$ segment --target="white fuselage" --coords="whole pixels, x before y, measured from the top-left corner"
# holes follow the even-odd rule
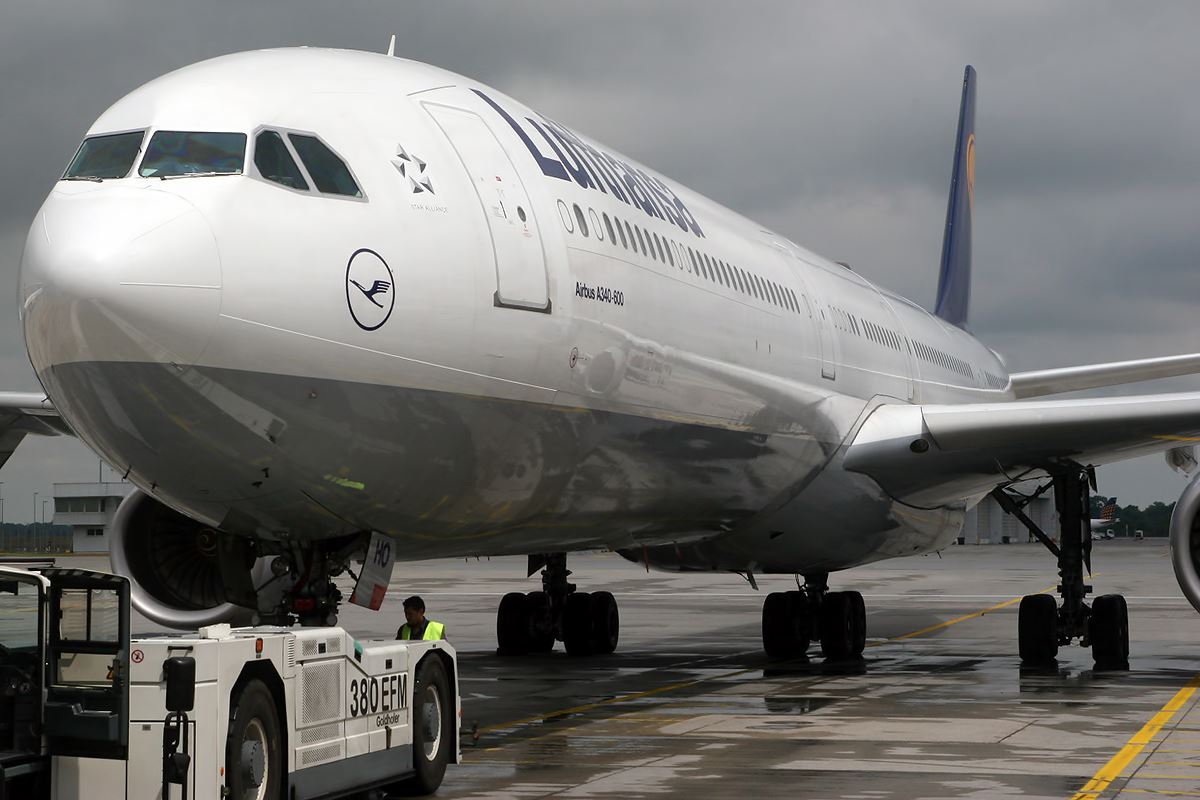
[[[971,498],[948,498],[936,508],[910,508],[887,498],[871,480],[840,468],[841,447],[868,410],[880,403],[963,403],[1011,400],[1006,370],[995,354],[965,332],[670,180],[469,79],[418,63],[356,52],[292,49],[231,55],[185,68],[141,87],[106,111],[88,134],[141,130],[244,132],[249,137],[243,174],[167,179],[144,177],[58,183],[32,225],[22,267],[23,316],[30,358],[53,402],[80,437],[142,488],[196,519],[251,536],[315,538],[374,528],[396,536],[406,557],[693,545],[701,567],[790,571],[852,564],[939,547],[955,534]],[[316,134],[345,160],[362,190],[362,198],[299,191],[265,179],[254,165],[255,136],[265,129]]]

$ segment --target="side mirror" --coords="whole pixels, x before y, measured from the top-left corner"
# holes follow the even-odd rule
[[[195,659],[190,656],[178,656],[166,659],[163,663],[163,668],[166,685],[166,710],[172,713],[192,711],[194,705],[194,701],[196,678],[196,668]]]

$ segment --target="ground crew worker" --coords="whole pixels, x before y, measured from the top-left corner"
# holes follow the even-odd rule
[[[437,640],[445,638],[445,626],[441,623],[426,619],[424,600],[419,596],[412,596],[403,601],[406,623],[398,629],[396,638],[400,640]]]

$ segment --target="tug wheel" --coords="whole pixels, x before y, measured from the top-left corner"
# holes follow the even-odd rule
[[[226,754],[226,785],[233,800],[274,800],[280,796],[280,783],[283,766],[282,762],[280,725],[274,700],[266,686],[260,680],[252,679],[246,683],[232,704]]]

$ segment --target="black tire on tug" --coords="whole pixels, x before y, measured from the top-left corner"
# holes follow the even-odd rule
[[[510,592],[503,596],[497,612],[497,634],[498,652],[502,655],[524,655],[530,648],[530,629],[529,606],[527,596],[519,592]]]
[[[1124,596],[1117,594],[1097,596],[1093,602],[1091,616],[1089,622],[1089,636],[1094,660],[1097,666],[1104,669],[1128,669],[1129,644],[1128,639],[1128,617],[1127,606]]]
[[[282,741],[279,718],[274,700],[266,686],[258,679],[250,679],[233,700],[226,746],[226,783],[232,800],[274,800],[280,796],[280,787],[285,765],[282,759]]]
[[[856,638],[854,623],[853,602],[845,592],[826,592],[822,600],[821,615],[821,645],[826,658],[836,660],[845,659],[851,656]]]
[[[442,782],[453,746],[453,711],[448,678],[440,657],[430,653],[418,664],[413,689],[413,757],[414,774],[394,788],[407,795],[428,795],[436,791]]]
[[[1023,596],[1019,608],[1019,654],[1022,662],[1030,664],[1044,664],[1054,660],[1058,652],[1058,613],[1057,602],[1053,596],[1044,594]]]
[[[592,636],[593,653],[604,655],[613,653],[617,647],[619,636],[619,612],[617,603],[614,596],[609,592],[605,591],[591,592]]]
[[[762,614],[762,635],[764,650],[770,658],[796,658],[805,654],[811,636],[810,621],[807,598],[801,591],[771,592],[764,602]]]
[[[529,652],[536,653],[545,653],[553,650],[555,642],[555,633],[551,614],[549,597],[545,591],[532,591],[526,594],[529,623]]]
[[[566,597],[563,615],[563,640],[566,653],[571,656],[586,656],[592,654],[593,638],[593,618],[591,610],[591,595],[586,592],[574,592]]]
[[[847,591],[842,593],[847,597],[850,608],[851,619],[853,630],[853,637],[849,654],[852,657],[860,657],[865,650],[866,636],[865,602],[860,592],[854,591]]]

